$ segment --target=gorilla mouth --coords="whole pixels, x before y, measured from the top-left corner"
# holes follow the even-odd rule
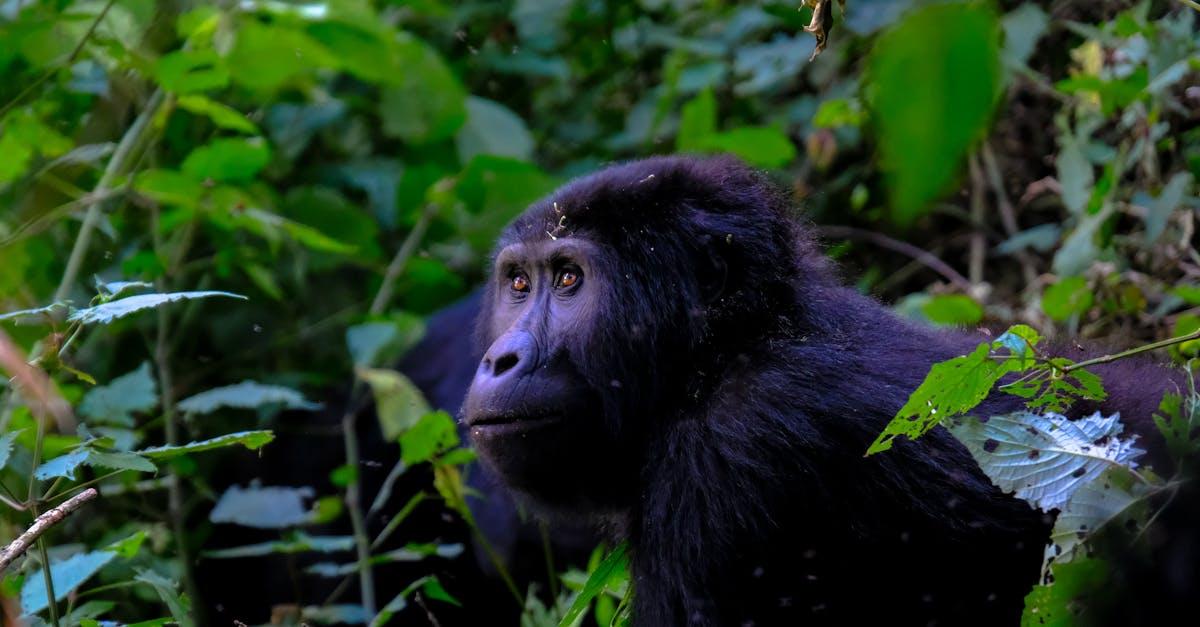
[[[504,412],[506,413],[486,414],[478,415],[468,418],[467,423],[473,433],[492,435],[498,435],[517,434],[552,425],[561,421],[564,416],[560,413],[519,414]]]

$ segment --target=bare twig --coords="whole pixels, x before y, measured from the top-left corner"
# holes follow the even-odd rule
[[[1200,340],[1200,329],[1191,333],[1158,341],[1117,353],[1102,356],[1065,366],[1059,369],[1064,373],[1094,365],[1107,363],[1138,354],[1174,345],[1193,340]]]
[[[18,557],[28,550],[35,541],[53,526],[78,509],[85,503],[97,497],[100,493],[94,488],[90,488],[40,515],[27,530],[0,551],[0,573],[6,570],[9,565]],[[48,569],[48,563],[42,566]]]
[[[969,291],[971,287],[971,282],[943,261],[927,251],[906,242],[897,240],[880,233],[849,226],[819,226],[820,236],[830,239],[851,239],[867,241],[876,245],[908,256],[918,261],[941,275],[957,287],[965,291]]]
[[[974,225],[982,225],[985,219],[984,188],[984,182],[977,156],[972,155],[968,160],[970,178],[971,182],[970,205],[970,214]],[[986,251],[986,240],[984,232],[979,227],[975,226],[971,232],[969,243],[968,277],[973,285],[977,285],[983,282],[983,274]]]
[[[1000,215],[1003,228],[1010,238],[1019,232],[1019,225],[1016,218],[1016,212],[1004,188],[997,161],[989,143],[984,142],[980,150],[981,164],[995,198],[997,209]],[[1027,285],[1036,283],[1037,273],[1033,258],[1025,249],[1016,252],[1015,256],[1021,264],[1024,278]]]
[[[378,315],[382,313],[390,301],[395,283],[405,268],[409,260],[422,240],[434,216],[436,207],[432,202],[426,206],[417,222],[409,233],[387,268],[381,285],[369,309],[370,315]]]

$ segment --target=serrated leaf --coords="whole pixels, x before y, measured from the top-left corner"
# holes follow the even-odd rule
[[[274,432],[267,430],[259,430],[233,433],[209,439],[176,446],[166,446],[154,447],[137,451],[137,453],[153,459],[165,459],[175,457],[180,455],[227,447],[240,444],[251,450],[257,450],[274,439]]]
[[[360,368],[355,371],[371,388],[376,402],[378,417],[385,439],[393,441],[415,425],[424,416],[430,413],[431,409],[421,392],[407,377],[396,371],[380,369]]]
[[[154,571],[146,569],[139,569],[135,580],[148,584],[152,587],[171,612],[173,617],[180,627],[194,627],[195,623],[192,619],[191,603],[189,599],[178,592],[176,583]]]
[[[34,476],[40,480],[46,480],[52,478],[61,477],[74,480],[76,469],[87,462],[90,450],[85,447],[79,447],[72,451],[54,458],[41,464],[34,472]]]
[[[1107,469],[1116,466],[1136,467],[1134,460],[1145,452],[1134,447],[1135,438],[1123,439],[1116,437],[1124,430],[1117,413],[1104,418],[1099,412],[1076,421],[1052,412],[1042,415],[1025,411],[982,419],[968,418],[952,422],[948,428],[967,448],[994,484],[1045,511],[1063,508],[1080,487],[1093,481]]]
[[[288,409],[316,410],[321,408],[321,404],[308,401],[300,392],[283,386],[262,384],[254,381],[247,380],[237,384],[211,389],[180,401],[176,406],[182,411],[192,414],[208,414],[225,407],[245,409],[254,409],[267,405],[279,405]]]
[[[209,520],[215,523],[230,523],[259,528],[282,528],[306,524],[312,521],[312,512],[304,503],[315,495],[313,489],[308,487],[250,486],[243,488],[235,485],[226,490],[210,513]]]
[[[50,571],[57,602],[63,599],[84,583],[115,558],[117,553],[109,551],[94,551],[74,555],[66,559],[51,562]],[[47,594],[43,576],[40,569],[27,576],[21,590],[21,610],[28,615],[39,612],[48,606]]]
[[[113,470],[132,470],[142,472],[156,472],[157,468],[153,463],[144,457],[135,453],[116,451],[100,451],[87,446],[81,446],[68,453],[54,458],[40,465],[34,472],[35,477],[42,480],[60,477],[74,481],[77,469],[83,465],[106,468]]]
[[[190,292],[160,293],[131,296],[92,307],[76,310],[68,317],[68,321],[86,324],[107,324],[115,320],[146,309],[153,308],[169,303],[183,300],[216,297],[229,297],[244,300],[248,300],[246,296],[222,291],[194,291]]]
[[[0,471],[5,467],[10,457],[16,438],[25,430],[21,429],[0,435]]]
[[[155,382],[148,362],[143,362],[138,368],[112,380],[109,384],[93,388],[83,397],[78,409],[80,414],[91,422],[112,424],[128,427],[134,426],[135,422],[132,414],[148,412],[156,408],[159,402]]]
[[[895,439],[901,435],[914,439],[926,433],[945,418],[968,411],[984,400],[998,380],[1014,368],[1012,361],[995,361],[989,358],[990,344],[984,343],[979,345],[973,353],[933,365],[925,379],[869,448],[867,454],[874,454],[890,449]]]

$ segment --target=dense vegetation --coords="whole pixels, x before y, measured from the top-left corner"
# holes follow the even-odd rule
[[[322,553],[321,563],[295,576],[325,578],[342,594],[275,609],[278,621],[386,623],[403,611],[416,621],[471,596],[435,576],[444,560],[469,560],[455,534],[404,536],[411,512],[434,509],[451,526],[471,526],[462,475],[474,455],[460,444],[451,415],[432,411],[392,365],[421,335],[424,316],[462,296],[480,279],[493,238],[510,217],[561,182],[616,159],[667,152],[733,152],[787,184],[859,287],[928,324],[995,328],[998,340],[965,359],[980,375],[949,388],[987,391],[1003,373],[1022,372],[1036,410],[1054,411],[1058,397],[1102,394],[1083,369],[1037,358],[1038,333],[1062,339],[1112,337],[1129,346],[1171,338],[1160,355],[1182,364],[1200,352],[1200,186],[1200,7],[1193,1],[921,2],[909,0],[725,3],[701,0],[448,2],[155,2],[151,0],[48,0],[0,3],[0,229],[0,473],[0,542],[19,537],[40,513],[76,498],[77,511],[56,524],[1,574],[3,624],[194,623],[190,606],[205,602],[193,575],[197,560],[246,559],[277,553]],[[312,445],[345,447],[339,466],[314,486],[284,487],[219,476],[290,429],[296,413],[335,411],[344,428]],[[525,608],[522,625],[553,625],[587,610],[606,625],[625,593],[619,552],[591,561],[592,581],[578,569],[516,593]],[[355,410],[373,397],[396,476],[419,467],[430,482],[407,493],[362,494]],[[1164,402],[1161,424],[1180,460],[1194,452],[1200,403],[1186,390]],[[209,538],[229,525],[271,529],[275,541],[213,552]],[[376,595],[376,567],[420,560],[423,571],[386,596]],[[1030,596],[1030,611],[1058,612],[1075,598],[1044,585]],[[1102,560],[1063,561],[1065,581],[1103,581]],[[946,382],[931,375],[912,403],[946,395]],[[1119,442],[1120,425],[1098,415],[1087,428]],[[1142,500],[1170,490],[1171,481],[1150,477]],[[950,427],[968,444],[987,438],[961,422]],[[305,530],[327,523],[346,527],[345,535],[314,535]],[[973,406],[966,394],[940,407],[959,414]],[[375,550],[400,537],[402,549]]]

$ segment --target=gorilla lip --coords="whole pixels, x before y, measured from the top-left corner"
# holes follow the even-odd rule
[[[516,433],[554,424],[561,421],[562,415],[546,413],[531,415],[523,415],[508,413],[500,414],[483,414],[467,420],[470,430],[500,435]]]

